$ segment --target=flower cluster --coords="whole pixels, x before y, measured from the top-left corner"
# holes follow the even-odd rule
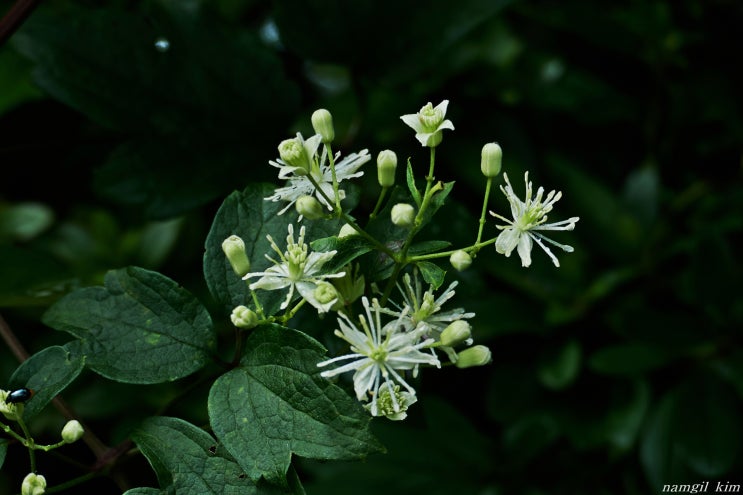
[[[434,148],[441,144],[444,130],[454,130],[454,125],[446,117],[449,101],[434,106],[429,102],[416,113],[401,116],[402,121],[414,130],[416,140],[431,153],[425,187],[418,189],[410,161],[407,170],[408,201],[400,201],[400,191],[387,195],[395,186],[397,156],[392,150],[381,150],[377,159],[378,200],[368,219],[375,220],[378,213],[387,211],[388,230],[375,228],[375,236],[362,227],[357,215],[344,210],[345,191],[339,185],[364,174],[360,169],[371,157],[366,149],[343,158],[330,147],[336,135],[331,114],[322,108],[311,115],[315,134],[306,140],[300,133],[279,143],[279,158],[268,163],[279,170],[278,178],[287,182],[264,200],[285,203],[278,216],[294,206],[303,224],[295,241],[295,224],[287,222],[286,248],[281,249],[270,235],[266,236],[278,259],[265,255],[272,265],[263,271],[251,272],[244,241],[233,234],[221,245],[233,271],[248,282],[253,298],[253,308],[241,304],[234,309],[230,317],[235,327],[248,330],[267,322],[285,323],[306,302],[321,315],[336,312],[337,327],[333,333],[348,346],[349,352],[320,361],[321,376],[332,380],[351,372],[354,395],[372,415],[397,420],[406,418],[408,407],[417,401],[415,385],[421,367],[441,367],[440,352],[458,369],[487,364],[493,357],[485,345],[473,345],[471,324],[476,315],[460,307],[447,307],[460,281],[452,281],[440,291],[446,273],[431,261],[446,260],[458,272],[469,269],[483,247],[493,244],[496,252],[508,256],[516,249],[524,267],[530,266],[532,245],[537,242],[556,266],[560,264],[545,242],[570,252],[574,249],[543,236],[542,231],[573,230],[579,217],[547,224],[547,217],[562,194],[551,190],[547,195],[541,186],[535,193],[526,173],[526,195],[523,201],[517,197],[505,173],[505,185],[500,187],[510,204],[512,220],[491,211],[490,214],[507,223],[498,225],[499,235],[483,239],[491,183],[501,173],[503,152],[499,143],[489,142],[482,147],[480,169],[487,182],[475,243],[447,251],[414,254],[411,244],[431,214],[426,212],[434,204],[440,206],[450,191],[434,179]],[[305,222],[334,222],[339,234],[318,244],[335,248],[312,252],[306,239]],[[280,309],[286,311],[283,316],[265,315],[255,294],[257,290],[288,290]],[[404,239],[376,237],[392,231]],[[358,299],[363,311],[354,319]],[[377,254],[361,257],[374,248]],[[342,260],[333,259],[343,250]],[[432,245],[447,245],[433,240]]]
[[[329,210],[333,212],[335,194],[333,178],[338,182],[363,176],[363,171],[359,171],[360,167],[369,161],[371,157],[366,149],[358,153],[353,153],[339,161],[340,153],[335,155],[333,167],[329,162],[327,148],[324,148],[319,158],[317,154],[318,148],[322,141],[322,136],[317,134],[306,140],[298,133],[296,138],[284,141],[279,147],[280,157],[277,161],[269,161],[269,164],[279,169],[278,179],[288,180],[288,184],[275,190],[274,194],[264,199],[272,201],[285,201],[289,203],[278,214],[283,214],[302,197],[314,197]],[[338,188],[338,194],[341,200],[345,198],[345,191]]]
[[[295,289],[308,302],[320,312],[327,312],[337,301],[338,297],[333,285],[324,280],[331,278],[339,278],[345,276],[344,272],[325,274],[321,273],[323,265],[335,255],[337,251],[319,252],[309,252],[308,245],[304,242],[305,236],[305,227],[301,226],[298,240],[294,241],[294,226],[289,223],[286,241],[286,250],[282,252],[271,236],[267,236],[272,248],[280,256],[280,262],[266,255],[273,265],[262,272],[252,272],[243,276],[244,281],[256,277],[261,277],[257,281],[250,284],[250,289],[275,290],[289,288],[286,298],[282,304],[280,309],[286,309],[293,298]]]
[[[359,326],[355,325],[345,314],[339,313],[338,323],[340,328],[335,331],[335,335],[346,341],[350,346],[351,353],[337,357],[318,363],[319,368],[341,361],[351,361],[341,366],[321,373],[323,377],[329,378],[353,370],[354,390],[359,401],[370,401],[368,407],[373,416],[383,415],[393,419],[404,419],[407,407],[415,401],[415,390],[404,378],[403,373],[410,370],[415,377],[421,364],[441,367],[438,359],[434,354],[422,351],[436,341],[432,338],[426,338],[427,328],[422,324],[410,330],[406,326],[404,310],[399,317],[383,326],[381,322],[381,309],[377,300],[373,299],[371,307],[367,298],[363,297],[362,302],[366,315],[359,315]],[[404,391],[400,392],[400,386],[404,387]]]

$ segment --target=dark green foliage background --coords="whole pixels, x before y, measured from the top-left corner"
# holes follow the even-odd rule
[[[298,469],[308,494],[430,494],[547,495],[660,493],[663,484],[714,480],[743,482],[742,419],[743,372],[741,266],[743,127],[742,5],[732,1],[625,1],[606,4],[582,0],[556,2],[503,0],[359,1],[230,0],[181,2],[50,2],[39,7],[0,51],[0,312],[31,354],[70,339],[40,322],[46,308],[73,289],[103,284],[105,271],[133,265],[159,271],[189,290],[210,309],[220,339],[216,350],[229,360],[232,333],[224,307],[210,299],[202,269],[206,236],[224,198],[254,182],[275,181],[276,144],[300,130],[308,136],[311,111],[324,106],[334,114],[338,147],[343,151],[394,149],[403,165],[409,156],[420,177],[427,171],[428,156],[398,117],[447,98],[455,131],[447,133],[437,153],[437,178],[456,185],[423,237],[460,244],[474,240],[484,184],[479,168],[481,146],[495,140],[505,149],[503,167],[520,193],[525,169],[536,183],[565,194],[550,218],[582,217],[575,231],[554,237],[575,247],[575,254],[560,253],[559,270],[536,247],[529,270],[487,248],[461,275],[447,271],[447,280],[460,280],[455,303],[475,312],[475,339],[493,349],[493,364],[484,368],[425,372],[419,400],[404,423],[377,421],[371,426],[388,451],[361,462],[299,462]],[[165,406],[186,384],[132,385],[109,383],[85,371],[62,395],[107,444],[118,444],[146,417],[159,413],[206,425],[208,384],[196,384],[186,399]],[[133,486],[156,485],[142,456],[121,463],[115,472]],[[374,165],[369,163],[358,194],[358,211],[373,207],[377,190]],[[49,406],[32,426],[40,437],[56,435],[62,421]],[[13,491],[13,466],[22,470],[27,458],[7,456],[0,477],[0,493]],[[296,326],[323,341],[331,323],[301,317]],[[7,383],[19,363],[4,349],[0,367]],[[508,205],[496,189],[490,208],[506,214]],[[113,481],[98,480],[96,493],[119,493]],[[169,51],[158,52],[153,44],[160,37],[170,40]],[[399,166],[397,181],[404,186],[404,166]],[[81,446],[81,462],[93,461]],[[498,233],[490,221],[485,235]]]

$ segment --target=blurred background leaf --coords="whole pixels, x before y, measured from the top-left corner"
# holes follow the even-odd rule
[[[563,191],[549,221],[580,216],[576,230],[555,238],[576,248],[573,254],[560,253],[560,269],[536,251],[531,268],[484,248],[467,271],[446,270],[444,285],[459,279],[452,305],[473,312],[474,338],[493,349],[493,364],[484,368],[428,374],[419,383],[421,398],[404,423],[373,423],[389,453],[358,464],[308,462],[300,466],[309,493],[384,492],[468,493],[494,495],[644,495],[661,492],[663,484],[709,480],[741,480],[740,424],[743,393],[743,306],[740,253],[743,228],[743,67],[737,62],[743,52],[743,6],[726,0],[630,1],[601,5],[585,0],[543,2],[466,0],[433,2],[256,0],[99,2],[58,0],[40,5],[0,51],[0,303],[5,318],[33,355],[47,346],[65,344],[40,323],[40,314],[60,297],[76,288],[100,284],[105,271],[133,264],[156,270],[185,286],[219,316],[225,309],[211,297],[201,271],[206,237],[224,198],[252,184],[277,181],[267,161],[276,158],[278,142],[297,133],[312,134],[308,116],[322,106],[333,113],[339,150],[346,154],[367,147],[372,155],[389,147],[421,177],[428,169],[428,155],[398,117],[447,98],[454,127],[437,150],[436,179],[456,184],[419,241],[449,241],[454,248],[475,240],[484,185],[479,165],[481,145],[497,140],[504,150],[503,169],[520,193],[525,170],[536,186]],[[144,414],[131,403],[155,410],[177,394],[178,387],[117,388],[112,401],[107,387],[84,375],[69,390],[71,403],[119,441]],[[354,214],[373,209],[378,188],[372,164],[353,193]],[[318,321],[299,313],[296,325],[324,342],[330,321]],[[202,400],[185,401],[178,409],[197,425],[206,422]],[[488,209],[507,213],[507,202],[496,186]],[[372,230],[393,244],[399,233],[371,224]],[[404,167],[398,167],[396,200],[404,200]],[[231,341],[231,327],[215,318],[220,340]],[[385,270],[384,259],[357,258],[375,263],[367,281]],[[16,366],[7,350],[0,365],[9,378]],[[7,456],[0,477],[18,467],[14,456]],[[53,422],[42,413],[37,419],[41,432]],[[485,236],[498,234],[489,216]]]

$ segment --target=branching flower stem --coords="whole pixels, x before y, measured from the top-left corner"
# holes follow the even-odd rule
[[[325,144],[332,176],[332,183],[335,199],[335,206],[338,213],[342,212],[340,202],[340,197],[334,157],[330,143]],[[313,184],[319,189],[318,185],[313,180]]]
[[[415,255],[408,258],[408,262],[414,262],[427,260],[447,257],[457,251],[464,251],[470,253],[475,253],[484,247],[496,243],[497,237],[493,238],[489,239],[464,248],[455,249],[422,255]]]
[[[481,214],[479,221],[479,225],[477,237],[475,243],[476,246],[480,243],[484,226],[486,222],[486,218],[487,206],[492,184],[493,178],[491,177],[487,177],[486,187]],[[473,250],[473,254],[476,254],[479,249],[480,248]]]
[[[362,236],[374,245],[379,250],[383,252],[389,256],[394,257],[395,253],[369,234],[355,222],[355,220],[351,217],[338,206],[336,210],[339,216]],[[308,175],[307,177],[320,193],[330,204],[334,202],[320,189],[318,184],[312,176]]]
[[[444,188],[440,183],[433,185],[435,179],[434,175],[435,161],[435,147],[430,147],[430,153],[429,172],[426,178],[426,185],[420,207],[413,224],[403,245],[399,253],[393,256],[395,263],[392,275],[387,283],[380,302],[383,307],[386,304],[391,293],[402,270],[413,258],[408,258],[407,254],[414,238],[421,226],[424,214],[427,209],[434,194]]]

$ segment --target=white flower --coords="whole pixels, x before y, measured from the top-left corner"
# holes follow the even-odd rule
[[[440,367],[440,362],[436,356],[421,350],[433,343],[434,339],[420,340],[426,329],[421,326],[408,332],[401,323],[401,318],[382,328],[379,305],[376,299],[372,300],[373,313],[367,298],[363,296],[362,301],[366,316],[360,315],[359,320],[362,331],[343,313],[339,313],[338,323],[340,328],[333,333],[350,344],[351,353],[318,363],[317,367],[323,367],[336,362],[350,360],[350,362],[334,369],[322,372],[321,376],[328,378],[350,371],[354,371],[353,380],[357,399],[361,401],[371,400],[369,410],[373,416],[396,414],[403,412],[406,407],[414,402],[415,390],[406,381],[399,371],[416,370],[422,363]],[[398,385],[403,387],[410,395],[400,395]],[[384,402],[380,408],[379,400],[384,396]]]
[[[524,203],[515,194],[505,171],[503,175],[506,182],[506,187],[500,187],[510,204],[513,221],[491,211],[490,214],[510,224],[496,226],[502,230],[497,239],[495,245],[497,252],[503,254],[508,257],[515,248],[521,259],[523,268],[531,265],[532,239],[540,246],[551,259],[556,267],[560,266],[556,257],[542,241],[545,241],[568,252],[573,252],[572,246],[560,244],[536,231],[558,231],[573,230],[580,217],[572,217],[566,220],[552,223],[545,223],[548,219],[547,214],[553,209],[553,205],[562,197],[561,192],[550,191],[543,202],[544,187],[539,187],[536,195],[532,200],[532,184],[528,179],[528,172],[525,173],[526,194]]]
[[[431,285],[426,292],[422,294],[422,284],[416,272],[414,285],[409,274],[403,276],[404,287],[398,286],[404,301],[400,312],[385,308],[380,310],[384,313],[398,317],[402,325],[408,330],[421,326],[425,329],[425,336],[432,336],[438,340],[441,332],[454,321],[475,317],[475,313],[466,313],[461,307],[441,312],[442,306],[455,295],[454,288],[458,285],[457,281],[452,282],[437,299],[434,295],[434,290]]]
[[[335,255],[337,251],[319,252],[308,253],[308,245],[304,243],[305,227],[301,227],[298,240],[294,242],[294,231],[293,224],[288,224],[287,247],[285,253],[280,250],[270,235],[267,236],[272,248],[280,256],[280,262],[266,256],[274,265],[262,272],[249,273],[244,276],[244,280],[260,276],[259,280],[249,285],[250,289],[276,290],[290,287],[286,298],[280,308],[285,309],[293,299],[295,287],[303,298],[322,313],[328,311],[337,300],[337,296],[328,302],[324,297],[322,303],[316,296],[324,291],[317,291],[319,285],[323,284],[323,279],[344,277],[345,272],[326,274],[320,274],[323,265]]]
[[[38,475],[35,473],[30,473],[25,476],[22,482],[21,493],[23,495],[44,495],[47,484],[44,475]]]
[[[435,107],[429,102],[417,113],[404,115],[400,117],[406,124],[415,130],[416,134],[415,136],[424,147],[435,147],[442,141],[443,129],[455,130],[451,120],[445,120],[445,116],[449,101],[444,99],[440,104]]]
[[[331,211],[334,209],[334,194],[332,178],[332,171],[328,161],[325,147],[318,162],[317,149],[323,137],[317,134],[304,142],[304,148],[310,156],[311,164],[309,171],[301,167],[293,166],[280,159],[276,161],[269,161],[270,165],[279,168],[279,179],[288,179],[288,184],[275,190],[273,195],[264,199],[273,201],[285,201],[289,203],[278,214],[282,214],[289,208],[302,196],[314,196]],[[358,153],[353,153],[339,161],[340,153],[335,154],[335,167],[336,179],[338,183],[346,179],[359,177],[363,175],[363,171],[359,172],[359,168],[371,159],[369,152],[365,149]],[[341,200],[345,198],[345,192],[340,188],[338,192]],[[310,176],[319,185],[319,191],[309,178]],[[302,136],[298,132],[297,139],[302,140]],[[326,197],[331,200],[329,203]]]

